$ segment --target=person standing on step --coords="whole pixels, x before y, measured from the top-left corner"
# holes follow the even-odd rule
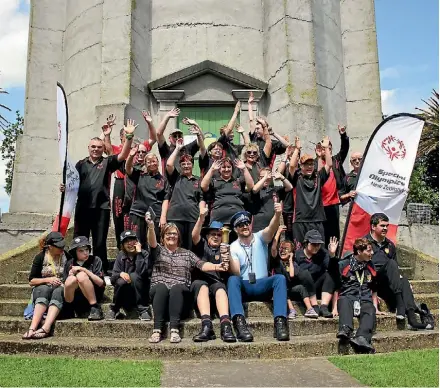
[[[202,322],[202,328],[199,334],[193,337],[193,342],[204,342],[216,338],[211,319],[211,308],[210,301],[215,300],[216,307],[220,318],[220,333],[221,339],[225,342],[236,342],[236,338],[233,333],[229,313],[229,306],[226,283],[227,281],[227,274],[223,272],[202,272],[196,269],[192,272],[192,278],[191,291],[194,297]],[[208,213],[208,207],[201,207],[199,216],[192,232],[193,247],[193,251],[196,255],[204,260],[214,264],[220,264],[224,262],[230,263],[230,252],[229,245],[222,243],[222,232],[223,224],[219,222],[213,221],[208,227],[202,228]]]
[[[338,129],[341,143],[339,153],[331,157],[332,159],[332,165],[329,171],[329,177],[323,185],[321,189],[322,193],[322,198],[326,220],[323,222],[324,228],[325,244],[328,245],[331,237],[336,237],[339,241],[340,237],[340,227],[339,223],[340,213],[340,200],[339,195],[345,191],[345,178],[346,174],[343,165],[349,150],[349,139],[346,132],[346,127],[338,125]],[[322,146],[321,142],[316,145],[315,152],[317,157],[315,160],[318,172],[326,163],[326,151]],[[327,150],[332,154],[332,143],[329,142]]]
[[[328,179],[332,165],[332,158],[329,149],[329,139],[327,135],[321,143],[321,146],[324,150],[326,161],[325,165],[319,170],[315,169],[314,158],[310,154],[303,154],[299,160],[301,145],[298,136],[295,141],[296,146],[292,155],[289,166],[289,173],[292,178],[291,182],[294,189],[294,214],[292,230],[295,243],[298,249],[302,246],[304,239],[306,233],[311,230],[317,230],[322,237],[324,234],[323,222],[326,220],[322,198],[322,187]],[[300,168],[298,171],[298,162],[300,162]]]
[[[350,164],[353,166],[353,170],[348,173],[345,178],[345,189],[340,195],[341,203],[344,205],[354,199],[356,195],[356,187],[358,175],[360,170],[360,166],[363,158],[362,153],[358,152],[352,152],[350,159]]]
[[[93,254],[102,260],[104,273],[108,272],[107,243],[107,238],[110,221],[110,175],[114,172],[122,167],[123,162],[129,154],[136,126],[134,121],[129,119],[124,129],[125,142],[122,151],[117,155],[112,155],[106,158],[103,157],[104,147],[104,143],[100,138],[96,137],[90,140],[88,148],[89,152],[89,156],[77,163],[76,168],[79,174],[80,181],[75,211],[74,226],[74,237],[81,236],[85,236],[89,239],[91,231],[93,246]],[[61,185],[59,190],[64,191],[65,187]]]
[[[328,247],[328,251],[322,247],[324,243],[322,236],[317,230],[311,230],[306,233],[303,244],[304,248],[296,249],[295,256],[295,261],[298,265],[301,271],[307,272],[302,275],[303,284],[308,291],[311,303],[316,312],[326,318],[332,318],[333,314],[329,310],[329,305],[336,290],[336,286],[338,277],[338,263],[336,255],[338,244],[338,240],[334,237],[331,238]],[[321,306],[319,307],[317,301],[317,295],[321,297]],[[310,276],[306,275],[308,271]]]
[[[22,337],[24,340],[33,339],[40,339],[45,338],[51,335],[52,327],[62,308],[64,303],[63,292],[62,276],[68,257],[64,249],[65,245],[65,241],[61,233],[57,232],[52,232],[39,241],[41,252],[35,256],[32,265],[29,276],[29,284],[32,288],[32,301],[34,305],[34,311],[30,327]],[[46,317],[42,324],[43,316],[46,312]]]
[[[113,221],[114,225],[117,248],[121,249],[119,238],[121,233],[123,232],[127,223],[127,219],[129,215],[129,208],[124,206],[125,190],[125,172],[123,167],[113,173],[115,178],[113,187],[112,208]],[[120,131],[120,145],[112,145],[110,136],[112,131],[112,127],[115,125],[116,117],[112,114],[107,119],[107,123],[102,127],[105,150],[108,156],[113,155],[117,155],[122,151],[125,140],[125,136],[124,127]],[[157,140],[156,130],[150,113],[145,110],[141,112],[148,127],[149,139],[143,142],[142,145],[149,152]]]
[[[145,217],[148,225],[148,243],[151,250],[152,268],[150,298],[152,302],[154,315],[154,328],[149,343],[156,343],[161,342],[167,314],[170,320],[170,343],[181,343],[180,330],[181,317],[184,311],[185,304],[190,298],[191,272],[196,268],[204,272],[212,271],[227,272],[229,264],[225,262],[218,264],[209,263],[200,259],[192,252],[180,247],[181,239],[178,227],[174,224],[168,223],[162,227],[160,236],[161,244],[157,243],[154,224],[149,214]]]
[[[343,341],[350,341],[356,352],[363,353],[374,353],[374,349],[371,342],[376,319],[376,314],[380,314],[377,307],[377,294],[376,271],[371,261],[373,254],[372,246],[369,240],[365,238],[356,239],[353,245],[353,254],[339,262],[340,279],[339,294],[339,298],[337,302],[339,317],[339,330],[336,337]],[[354,328],[353,323],[353,316],[360,318],[359,327],[354,337],[352,338]]]
[[[420,323],[417,318],[416,313],[418,310],[410,284],[407,278],[400,274],[397,259],[396,247],[393,242],[386,237],[389,225],[389,217],[383,213],[376,213],[371,216],[370,223],[370,233],[365,238],[372,244],[373,254],[372,260],[377,272],[378,295],[387,302],[387,305],[392,308],[396,308],[396,319],[399,321],[405,321],[405,312],[408,318],[408,324],[414,329],[433,329],[433,325]]]
[[[252,233],[252,215],[246,211],[235,213],[230,222],[239,238],[231,244],[231,256],[230,269],[231,275],[228,280],[228,291],[230,310],[237,339],[244,342],[253,342],[253,336],[249,329],[244,316],[243,301],[268,300],[273,297],[274,333],[274,338],[280,341],[288,341],[290,337],[287,318],[287,293],[286,278],[282,275],[268,276],[268,246],[279,226],[283,206],[279,203],[274,203],[274,215],[266,228],[257,233]]]
[[[297,313],[293,305],[292,300],[301,300],[304,304],[306,308],[305,317],[310,318],[317,319],[319,315],[312,306],[309,294],[304,284],[308,284],[313,283],[309,271],[301,271],[298,265],[295,261],[295,246],[292,241],[286,240],[279,243],[281,234],[286,232],[287,227],[283,225],[278,228],[271,247],[271,275],[280,274],[286,277],[288,299],[287,300],[288,310],[288,320],[296,319]]]
[[[111,283],[114,287],[114,297],[107,316],[107,320],[122,319],[124,316],[119,309],[131,310],[134,306],[136,308],[141,321],[147,321],[151,320],[148,301],[149,285],[150,263],[149,253],[143,249],[134,231],[127,230],[122,233],[120,237],[122,248],[118,254],[115,262],[111,279]]]
[[[70,247],[69,252],[72,258],[67,263],[64,268],[63,280],[64,282],[64,299],[65,301],[64,308],[70,308],[72,313],[76,312],[80,316],[87,312],[89,321],[103,320],[104,316],[100,304],[104,296],[105,286],[104,275],[100,258],[91,254],[91,246],[88,238],[84,236],[79,236],[74,238]]]

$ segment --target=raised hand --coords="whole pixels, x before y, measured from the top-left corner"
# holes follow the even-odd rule
[[[294,144],[290,144],[286,149],[286,158],[289,159],[290,159],[293,154],[294,151],[296,147]]]
[[[139,253],[141,253],[142,249],[141,243],[138,241],[135,243],[136,252]]]
[[[154,225],[154,220],[153,220],[150,212],[146,212],[145,215],[145,220],[149,228],[152,225]]]
[[[235,159],[234,162],[234,164],[238,169],[243,170],[246,168],[246,167],[243,161],[239,159]]]
[[[133,134],[138,125],[136,125],[135,121],[130,119],[127,119],[127,122],[125,126],[124,125],[124,130],[125,134]]]
[[[272,173],[270,171],[266,171],[265,174],[265,181],[270,181],[272,178]]]
[[[200,217],[201,219],[205,219],[209,211],[208,205],[204,207],[200,208]]]
[[[129,156],[131,157],[135,157],[138,151],[139,146],[138,145],[134,145],[136,146],[133,146],[130,150]]]
[[[102,131],[105,136],[110,135],[112,131],[112,128],[115,124],[116,116],[113,115],[115,114],[111,114],[107,117],[106,122],[107,123],[102,126]]]
[[[324,136],[323,140],[321,142],[321,146],[324,148],[328,148],[329,146],[330,140],[328,136]]]
[[[274,209],[276,214],[281,214],[282,212],[282,202],[275,202],[274,205]]]
[[[287,230],[287,227],[285,225],[281,225],[278,227],[277,234],[279,234],[280,235]]]
[[[257,117],[256,121],[262,125],[263,129],[267,128],[268,126],[268,124],[266,120],[261,117]]]
[[[250,92],[249,93],[248,104],[252,104],[254,101],[254,96],[252,91]]]
[[[301,149],[301,142],[299,137],[297,135],[295,138],[295,146],[297,149]]]
[[[219,160],[215,160],[212,165],[211,168],[214,170],[212,171],[216,171],[220,170],[220,168],[222,164],[223,163]]]
[[[277,170],[274,174],[274,179],[277,180],[281,180],[285,177],[278,171]]]
[[[341,135],[346,132],[346,126],[342,126],[338,124],[338,130]]]
[[[153,120],[151,115],[149,111],[143,110],[142,113],[142,115],[144,119],[147,123],[152,123]]]
[[[333,256],[335,255],[338,247],[338,241],[336,237],[331,237],[330,240],[328,247],[328,249],[329,253]]]
[[[198,125],[194,125],[189,128],[190,133],[197,136],[201,135],[201,131],[200,127],[196,126]]]
[[[181,151],[180,150],[184,147],[184,139],[182,138],[178,139],[176,142],[176,146],[177,150]]]
[[[197,124],[198,123],[194,120],[187,117],[186,117],[182,119],[182,123],[186,125],[196,126]]]
[[[174,108],[170,110],[167,114],[168,117],[170,118],[174,118],[178,117],[180,113],[180,109],[178,108]]]

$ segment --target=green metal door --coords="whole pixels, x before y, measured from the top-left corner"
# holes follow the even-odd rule
[[[208,145],[217,140],[220,136],[220,128],[225,125],[227,125],[231,118],[234,111],[234,106],[180,106],[180,114],[178,120],[178,128],[182,130],[185,138],[185,143],[187,143],[193,139],[188,126],[182,123],[182,118],[187,117],[193,119],[198,123],[204,134],[205,138],[205,146],[208,147]],[[194,174],[198,176],[200,175],[200,171],[198,163],[198,153],[195,158],[194,169]],[[240,142],[239,135],[236,131],[234,137],[234,141],[237,145]],[[236,121],[239,122],[239,116]]]

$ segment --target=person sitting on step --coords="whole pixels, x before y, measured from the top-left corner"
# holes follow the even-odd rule
[[[231,257],[230,270],[232,274],[228,280],[228,291],[230,310],[238,341],[253,342],[253,336],[249,329],[244,316],[243,301],[268,300],[273,297],[274,337],[281,341],[289,341],[289,331],[287,319],[287,293],[286,278],[282,275],[268,276],[268,246],[279,226],[282,210],[282,204],[277,202],[274,205],[274,215],[268,226],[258,233],[252,233],[252,215],[246,211],[235,213],[230,222],[239,238],[231,244]]]
[[[65,241],[61,233],[57,232],[52,232],[40,240],[40,246],[41,252],[36,255],[33,261],[29,277],[29,285],[33,288],[32,295],[32,300],[35,307],[32,320],[29,328],[23,336],[22,339],[41,339],[49,336],[53,325],[63,306],[63,291],[62,276],[67,259],[66,251],[64,251]],[[48,313],[47,314],[43,324],[39,329],[44,313]]]
[[[113,302],[110,306],[110,309],[106,318],[109,320],[119,319],[125,317],[120,311],[121,307],[128,311],[135,305],[139,315],[139,319],[143,321],[147,321],[151,320],[148,304],[148,285],[149,265],[149,253],[142,249],[140,241],[138,240],[135,232],[131,230],[126,230],[121,234],[120,239],[122,245],[122,249],[118,254],[113,269],[113,273],[111,277],[111,283],[114,287],[114,293]]]
[[[339,317],[339,330],[336,337],[343,341],[349,341],[357,352],[366,353],[374,353],[374,349],[371,343],[376,317],[377,309],[376,277],[377,273],[371,261],[373,254],[371,243],[365,238],[355,239],[353,246],[353,254],[339,262],[340,279],[339,294],[339,298],[337,302]],[[353,316],[360,318],[359,327],[353,339],[352,336],[353,330]]]
[[[288,316],[289,320],[296,319],[297,313],[293,305],[292,300],[302,300],[306,308],[305,317],[317,319],[319,315],[312,306],[308,291],[305,286],[313,282],[308,278],[311,278],[309,271],[301,271],[298,265],[294,260],[295,248],[295,244],[291,241],[285,240],[280,243],[279,242],[281,234],[286,232],[287,227],[283,225],[278,228],[278,230],[271,245],[271,269],[272,275],[277,274],[284,275],[286,279],[288,296],[287,303],[289,311]]]
[[[72,313],[77,312],[78,316],[88,312],[88,321],[102,320],[104,318],[100,303],[104,295],[105,285],[102,263],[100,258],[91,254],[91,245],[88,238],[84,236],[79,236],[74,238],[70,247],[69,252],[72,258],[65,264],[63,277],[64,281],[64,295],[65,303],[64,308],[70,308]]]
[[[296,250],[295,255],[295,261],[298,265],[301,271],[305,272],[302,276],[303,284],[308,291],[311,303],[316,312],[326,318],[332,318],[333,314],[329,309],[329,305],[332,299],[333,294],[336,290],[336,281],[338,277],[337,270],[337,262],[336,253],[338,242],[336,238],[332,237],[328,246],[328,251],[322,247],[324,241],[321,234],[316,230],[310,230],[305,235],[303,244],[304,248]],[[319,307],[317,301],[317,295],[321,295],[321,306]]]
[[[364,237],[369,240],[372,246],[373,252],[372,262],[377,270],[378,292],[379,297],[385,300],[388,306],[392,308],[396,308],[396,319],[404,322],[406,313],[409,325],[413,330],[424,329],[434,329],[431,324],[419,323],[415,312],[419,310],[415,302],[413,293],[408,279],[400,273],[397,261],[397,254],[396,247],[393,242],[386,237],[389,225],[389,218],[383,213],[376,213],[371,216],[370,223],[370,233]]]
[[[229,307],[226,284],[227,274],[223,272],[202,272],[196,269],[192,272],[192,278],[191,291],[194,296],[196,304],[202,320],[202,328],[200,333],[193,337],[194,342],[204,342],[216,338],[211,319],[211,309],[210,302],[211,298],[215,300],[221,326],[220,333],[221,339],[225,342],[236,342],[236,338],[233,333],[229,315]],[[214,264],[219,264],[230,261],[230,252],[228,244],[222,244],[222,232],[223,224],[213,220],[208,227],[202,228],[208,212],[208,207],[201,207],[198,219],[192,232],[193,248],[193,252],[199,257]]]
[[[190,296],[191,272],[196,268],[204,272],[212,271],[223,272],[228,271],[229,264],[225,262],[218,264],[209,263],[200,259],[192,252],[180,247],[181,239],[178,227],[170,222],[161,229],[161,244],[157,243],[154,224],[147,212],[146,219],[148,226],[147,239],[151,250],[152,268],[150,298],[152,302],[154,315],[154,328],[149,343],[157,343],[161,341],[168,312],[170,323],[170,343],[181,343],[180,331],[180,323],[185,305],[185,299]]]

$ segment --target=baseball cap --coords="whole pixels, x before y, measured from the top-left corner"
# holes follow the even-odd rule
[[[90,242],[88,238],[84,236],[78,236],[73,239],[69,249],[69,253],[77,248],[87,246],[91,251],[91,246]]]
[[[62,234],[58,232],[51,232],[47,235],[46,240],[46,245],[54,246],[58,248],[64,248],[65,246],[65,240]]]
[[[300,164],[304,164],[306,161],[310,160],[314,160],[314,157],[312,155],[308,154],[303,154],[305,155],[301,156],[300,160]]]
[[[313,229],[313,230],[308,231],[305,235],[304,239],[313,244],[323,244],[324,242],[322,237],[319,231]]]
[[[183,131],[177,128],[173,129],[170,133],[170,136],[176,133],[180,133],[183,134]]]
[[[234,214],[231,219],[231,224],[234,228],[235,227],[239,224],[244,223],[246,222],[251,223],[252,219],[252,214],[246,211],[241,211]]]
[[[125,230],[127,231],[122,232],[120,236],[120,240],[122,244],[124,241],[125,240],[130,238],[133,239],[137,239],[136,233],[134,231],[130,230]]]
[[[202,232],[207,234],[208,233],[212,230],[219,230],[223,228],[223,223],[222,223],[218,221],[212,221],[209,226],[203,228],[202,231]]]

